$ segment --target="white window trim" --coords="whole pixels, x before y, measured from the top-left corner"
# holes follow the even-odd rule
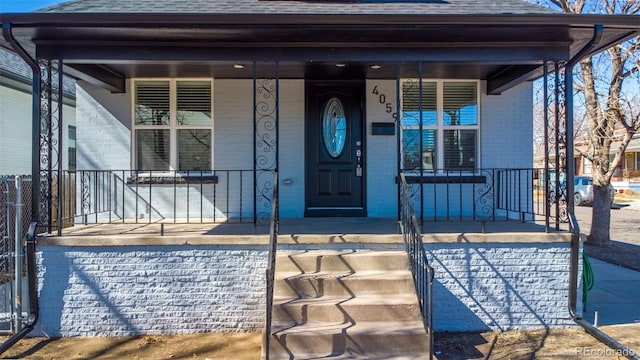
[[[174,173],[185,173],[187,176],[195,171],[179,171],[178,157],[177,134],[179,128],[186,129],[203,129],[211,131],[211,148],[210,152],[211,160],[211,171],[215,170],[214,159],[214,130],[215,126],[214,105],[214,78],[190,78],[174,77],[168,78],[164,77],[152,78],[132,78],[130,83],[131,103],[131,143],[130,160],[132,165],[132,169],[138,170],[137,157],[136,129],[170,129],[170,153],[169,157],[170,163],[169,172]],[[177,110],[177,81],[208,81],[211,85],[211,125],[207,126],[197,125],[193,125],[178,127],[176,116]],[[169,125],[135,125],[135,94],[135,84],[139,81],[169,81],[170,107],[170,114]],[[158,176],[163,175],[158,171]],[[157,174],[154,170],[153,175]]]
[[[477,79],[433,79],[423,78],[422,82],[436,82],[436,126],[423,126],[422,130],[436,130],[436,168],[438,173],[444,173],[447,171],[444,167],[444,130],[476,130],[476,156],[475,169],[482,169],[481,142],[481,117],[482,112],[481,107],[481,81]],[[444,83],[450,83],[452,82],[471,82],[476,83],[477,124],[470,126],[444,126]],[[401,85],[406,81],[421,81],[417,78],[405,78],[401,80]],[[401,126],[401,132],[405,129],[419,129],[419,125],[408,127]],[[461,171],[461,173],[473,173],[474,171]],[[432,169],[423,171],[433,173]],[[401,94],[401,104],[403,95]],[[448,170],[456,172],[458,170]]]

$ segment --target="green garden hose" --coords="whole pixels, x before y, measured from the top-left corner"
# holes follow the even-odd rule
[[[582,276],[583,280],[582,287],[582,299],[583,311],[587,309],[587,300],[588,292],[593,288],[594,284],[594,276],[593,269],[589,260],[589,258],[584,248],[582,253],[583,257],[583,272]]]

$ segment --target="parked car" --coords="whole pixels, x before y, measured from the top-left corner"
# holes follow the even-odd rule
[[[593,203],[593,180],[591,177],[583,176],[574,176],[574,203],[576,206]],[[566,182],[564,181],[559,185],[560,195],[560,200],[565,199],[566,195]],[[551,188],[549,194],[548,201],[552,203],[556,201],[555,189]],[[616,191],[612,185],[609,185],[610,201],[613,203]]]

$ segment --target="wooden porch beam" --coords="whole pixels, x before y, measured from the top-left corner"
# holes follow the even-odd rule
[[[66,64],[65,73],[69,74],[69,75],[110,91],[113,93],[122,93],[126,92],[125,77],[107,66],[103,65],[81,64]]]
[[[520,48],[504,47],[498,45],[483,47],[431,46],[399,48],[380,47],[378,43],[367,47],[355,47],[345,43],[339,46],[313,47],[291,47],[280,44],[273,46],[265,44],[261,47],[230,47],[215,43],[203,43],[196,47],[185,47],[170,43],[166,43],[161,46],[129,46],[123,44],[103,46],[88,44],[82,46],[61,44],[38,45],[38,58],[59,58],[67,60],[67,63],[81,62],[92,63],[117,62],[122,64],[146,62],[201,61],[284,61],[299,62],[324,61],[333,62],[337,61],[364,62],[374,61],[385,62],[405,61],[482,63],[489,64],[520,64],[539,65],[544,58],[568,59],[568,50],[566,46],[524,46]]]
[[[541,69],[542,65],[538,64],[539,65],[528,65],[510,66],[496,74],[491,75],[487,80],[487,95],[500,95],[502,92],[534,77],[534,72]]]

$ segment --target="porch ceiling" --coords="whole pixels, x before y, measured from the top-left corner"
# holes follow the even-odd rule
[[[3,24],[11,24],[11,30],[18,41],[32,56],[44,59],[63,59],[72,75],[114,91],[124,91],[124,78],[166,76],[234,78],[252,78],[252,61],[280,61],[281,78],[343,77],[396,78],[396,62],[402,63],[401,76],[417,76],[417,61],[424,61],[424,78],[475,78],[488,80],[488,93],[499,93],[517,84],[541,76],[543,60],[564,61],[577,53],[593,37],[593,24],[605,24],[601,42],[594,52],[637,34],[640,28],[636,18],[625,17],[546,15],[472,15],[444,16],[322,15],[172,14],[9,14],[2,17]],[[368,67],[372,64],[383,64],[381,69],[373,70]],[[234,69],[236,63],[245,64],[245,69]],[[345,68],[336,68],[335,63],[347,63]],[[2,46],[11,47],[5,40]]]

